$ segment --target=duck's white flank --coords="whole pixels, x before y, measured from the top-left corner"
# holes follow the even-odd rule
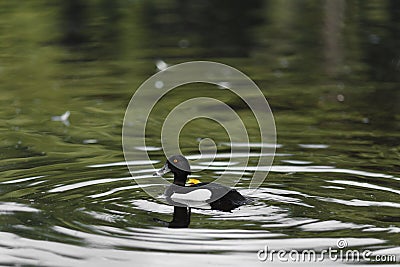
[[[180,199],[194,201],[206,201],[210,199],[212,194],[212,193],[210,190],[206,189],[198,189],[184,194],[175,192],[171,195],[171,199]]]

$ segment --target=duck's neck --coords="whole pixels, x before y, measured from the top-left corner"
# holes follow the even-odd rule
[[[187,178],[187,174],[179,173],[174,173],[174,181],[173,183],[180,186],[185,186],[185,185]]]

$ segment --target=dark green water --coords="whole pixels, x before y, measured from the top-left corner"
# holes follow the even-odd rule
[[[120,266],[204,266],[267,265],[257,259],[257,251],[267,245],[273,249],[322,249],[336,245],[337,240],[345,239],[351,248],[400,257],[400,111],[400,2],[393,1],[203,1],[50,1],[0,2],[0,266],[99,266],[114,264]],[[230,65],[244,72],[256,82],[268,100],[275,117],[278,143],[277,153],[270,173],[260,189],[252,195],[253,203],[229,213],[193,209],[190,229],[167,229],[152,221],[154,217],[171,220],[173,208],[149,196],[133,182],[124,161],[121,142],[123,117],[129,101],[138,86],[157,71],[157,63],[176,64],[193,60],[210,60]],[[257,128],[244,104],[225,90],[217,90],[205,85],[189,85],[168,95],[150,118],[147,145],[155,148],[148,152],[155,164],[142,164],[143,175],[149,175],[165,161],[158,133],[168,111],[185,99],[201,96],[215,97],[232,106],[248,124],[252,154],[249,168],[238,170],[233,166],[214,166],[196,174],[200,180],[212,180],[225,170],[247,172],[236,188],[244,194],[260,149]],[[222,163],[230,149],[222,143],[229,141],[221,127],[206,120],[199,120],[186,125],[180,136],[182,151],[187,155],[198,156],[199,138],[209,137],[215,140]],[[70,110],[69,125],[53,119]],[[344,263],[326,260],[326,264]]]

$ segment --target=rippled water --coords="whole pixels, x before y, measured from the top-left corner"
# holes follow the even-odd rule
[[[269,177],[262,187],[254,192],[245,188],[255,167],[249,166],[243,170],[233,166],[222,166],[227,155],[221,154],[219,163],[198,174],[199,179],[218,176],[222,170],[228,170],[233,177],[240,171],[245,171],[244,177],[236,188],[244,195],[248,195],[255,201],[230,213],[193,209],[190,229],[167,229],[154,222],[153,217],[171,221],[173,208],[147,196],[132,180],[123,161],[92,165],[85,165],[84,161],[80,163],[65,163],[53,164],[44,170],[39,166],[23,171],[13,171],[21,174],[3,178],[0,187],[2,191],[0,207],[2,226],[0,246],[1,263],[6,264],[18,263],[57,266],[84,264],[132,264],[140,266],[146,264],[176,265],[178,261],[193,261],[195,266],[201,266],[211,261],[216,264],[230,262],[253,265],[259,264],[255,253],[266,245],[272,249],[322,249],[334,246],[339,238],[345,238],[351,247],[369,249],[381,253],[398,254],[398,238],[400,231],[397,214],[400,207],[398,183],[400,179],[389,172],[383,173],[363,168],[349,168],[330,165],[331,161],[325,157],[326,165],[317,164],[311,160],[313,154],[329,153],[329,149],[334,150],[334,146],[301,146],[301,157],[296,155],[293,150],[282,143]],[[130,162],[142,166],[143,170],[142,178],[152,177],[153,165],[163,159],[150,162]],[[30,176],[26,172],[43,175]],[[80,165],[76,170],[73,165]]]
[[[180,6],[173,1],[160,5],[138,1],[102,5],[96,2],[51,5],[45,1],[34,1],[20,5],[7,3],[0,4],[0,83],[0,266],[110,266],[182,266],[253,266],[271,264],[257,260],[257,252],[267,245],[271,250],[314,249],[318,252],[337,245],[338,239],[346,239],[349,248],[372,251],[376,254],[396,255],[400,260],[400,171],[399,122],[398,37],[393,33],[398,27],[398,4],[394,1],[345,2],[343,34],[339,42],[343,50],[335,50],[323,36],[314,34],[324,25],[319,16],[327,3],[300,1],[296,4],[285,1],[255,1],[261,5],[229,7],[225,17],[200,18],[204,24],[193,26],[184,13],[191,14],[196,21],[202,5]],[[190,159],[201,159],[192,169],[207,169],[192,175],[202,181],[211,181],[224,172],[234,177],[245,174],[235,188],[254,201],[229,213],[192,209],[190,228],[184,229],[167,229],[153,219],[172,220],[173,207],[149,196],[133,181],[123,157],[121,141],[121,127],[126,106],[138,85],[166,64],[174,64],[195,59],[209,59],[232,65],[242,70],[257,82],[270,103],[276,120],[278,143],[274,163],[263,185],[254,192],[247,188],[254,171],[268,172],[268,166],[256,166],[262,145],[256,137],[258,132],[245,105],[225,90],[199,84],[179,88],[162,102],[150,119],[147,146],[135,148],[148,151],[152,161],[130,161],[139,168],[138,177],[146,179],[166,161],[160,143],[159,130],[168,111],[182,101],[190,97],[211,96],[227,102],[247,121],[250,138],[250,153],[235,153],[232,160],[250,156],[249,165],[244,168],[228,162],[231,145],[247,150],[241,143],[231,144],[219,126],[203,119],[188,125],[181,132],[182,151]],[[223,37],[198,30],[226,19],[232,22],[244,10],[250,14],[256,8],[264,11],[261,21],[244,18],[243,28],[255,33],[229,31],[230,27],[220,26]],[[215,161],[199,154],[199,140],[207,137],[214,139],[219,150]],[[336,60],[323,59],[324,41],[342,62],[337,73],[330,69]],[[194,27],[196,31],[176,27],[182,20]],[[326,260],[323,264],[334,265],[344,263]],[[207,8],[221,8],[209,2]]]

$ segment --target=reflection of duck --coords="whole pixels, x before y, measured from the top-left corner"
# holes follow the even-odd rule
[[[184,207],[174,206],[173,220],[171,222],[167,222],[157,218],[154,218],[154,222],[155,221],[161,224],[170,228],[186,228],[190,225],[191,208],[187,207]]]
[[[174,183],[166,191],[167,200],[175,206],[179,206],[183,207],[187,206],[192,207],[205,208],[229,212],[238,207],[249,203],[249,200],[243,196],[236,190],[216,183],[202,183],[195,179],[189,179],[189,185],[185,186],[187,179],[187,177],[191,172],[190,166],[188,161],[183,155],[176,155],[169,158],[163,168],[154,174],[161,176],[169,172],[174,173]]]

